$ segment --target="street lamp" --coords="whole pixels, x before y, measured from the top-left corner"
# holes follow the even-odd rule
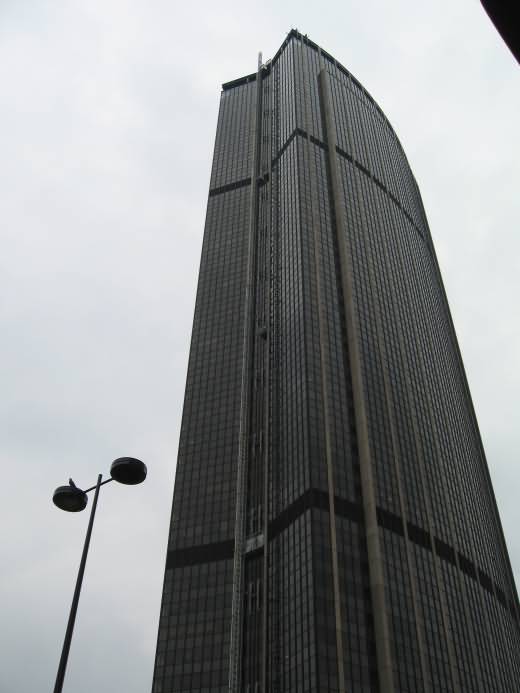
[[[88,502],[87,492],[95,491],[84,545],[77,578],[59,665],[54,689],[54,693],[61,693],[62,689],[74,626],[85,567],[93,524],[99,492],[101,486],[114,480],[127,485],[135,485],[141,483],[145,480],[147,473],[146,465],[140,460],[129,457],[123,457],[115,460],[112,464],[110,470],[111,477],[102,482],[102,475],[99,473],[96,485],[84,490],[77,487],[71,478],[68,486],[60,486],[54,491],[53,502],[58,508],[70,512],[78,512],[84,510]]]

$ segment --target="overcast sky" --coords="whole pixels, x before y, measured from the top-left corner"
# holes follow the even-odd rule
[[[150,691],[178,437],[211,160],[221,83],[256,70],[258,50],[272,57],[292,26],[307,34],[351,70],[380,104],[401,140],[422,193],[463,354],[516,577],[520,579],[519,488],[520,321],[519,152],[520,71],[477,0],[367,0],[328,2],[204,2],[178,4],[172,1],[96,0],[0,0],[0,377],[1,545],[0,602],[1,693],[28,693],[52,690],[88,516],[63,514],[51,504],[52,490],[72,477],[79,486],[91,486],[116,456],[133,455],[146,461],[150,473],[146,484],[134,488],[111,484],[102,489],[64,691],[68,693],[146,693]]]

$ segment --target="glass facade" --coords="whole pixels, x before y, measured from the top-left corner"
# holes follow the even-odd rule
[[[519,604],[480,437],[428,226],[417,185],[396,135],[374,100],[346,69],[306,37],[292,30],[274,58],[253,74],[224,85],[221,98],[185,398],[152,693],[509,693],[520,689]]]

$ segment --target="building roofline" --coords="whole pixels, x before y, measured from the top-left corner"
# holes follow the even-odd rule
[[[351,79],[358,89],[360,89],[381,115],[392,132],[399,141],[394,129],[388,119],[386,115],[377,102],[368,91],[354,75],[330,54],[313,41],[306,35],[303,35],[296,29],[291,29],[272,59],[268,60],[263,66],[264,70],[269,73],[273,64],[275,64],[291,40],[295,39],[304,43],[321,54],[327,61],[334,65]],[[227,91],[233,88],[256,80],[257,72],[232,80],[222,84],[222,90]]]
[[[256,80],[257,73],[254,73],[238,78],[222,84],[222,91],[226,91],[238,86],[241,86],[245,84]]]

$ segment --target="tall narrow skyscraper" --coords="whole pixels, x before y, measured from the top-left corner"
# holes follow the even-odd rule
[[[520,690],[519,604],[474,411],[420,195],[400,143],[382,111],[360,83],[330,55],[296,31],[291,31],[275,56],[252,74],[223,85],[217,130],[185,398],[152,693],[511,693]]]

